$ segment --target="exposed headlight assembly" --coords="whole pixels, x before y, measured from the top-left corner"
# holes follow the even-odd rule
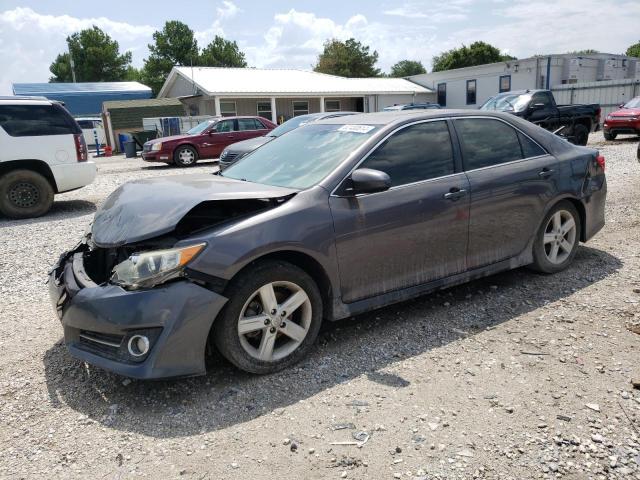
[[[151,147],[151,151],[160,151],[162,148],[162,142],[156,142],[158,143],[153,143]]]
[[[135,253],[126,260],[115,266],[112,273],[111,282],[127,289],[149,288],[167,281],[184,275],[184,267],[196,257],[205,247],[205,242],[194,245],[178,248]]]

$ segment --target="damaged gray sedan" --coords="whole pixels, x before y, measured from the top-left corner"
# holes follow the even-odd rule
[[[604,158],[595,150],[577,146],[514,116],[497,113],[430,111],[369,114],[337,118],[303,126],[267,144],[218,175],[185,175],[127,182],[108,197],[79,246],[63,254],[50,274],[49,293],[64,329],[65,342],[72,355],[91,364],[134,378],[158,378],[204,374],[206,354],[213,345],[238,368],[255,373],[271,373],[296,363],[310,350],[323,320],[337,320],[497,272],[529,264],[545,274],[561,271],[572,262],[580,241],[585,242],[603,227],[606,187]]]

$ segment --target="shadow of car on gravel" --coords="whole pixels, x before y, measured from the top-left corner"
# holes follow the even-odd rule
[[[0,214],[0,227],[12,225],[23,225],[54,221],[64,220],[92,214],[96,212],[97,208],[96,204],[90,201],[84,200],[59,200],[55,199],[51,208],[46,214],[40,217],[25,219],[10,219]]]
[[[289,406],[339,384],[365,375],[369,380],[391,388],[405,388],[411,383],[399,375],[382,371],[389,365],[419,355],[460,339],[473,336],[545,305],[562,299],[608,277],[623,265],[619,259],[604,251],[583,246],[578,252],[572,266],[565,271],[551,276],[540,275],[523,268],[499,274],[413,300],[390,306],[344,321],[325,323],[316,345],[305,360],[290,369],[267,376],[251,375],[235,369],[215,354],[206,376],[177,380],[151,381],[132,381],[85,364],[72,358],[61,340],[48,350],[43,359],[50,403],[55,407],[63,404],[106,427],[162,438],[188,436],[233,426]],[[514,345],[517,356],[522,346]]]

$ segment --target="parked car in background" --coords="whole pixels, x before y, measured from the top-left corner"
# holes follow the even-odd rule
[[[219,163],[220,172],[222,171],[249,153],[268,142],[300,126],[328,118],[332,118],[356,114],[358,112],[324,112],[297,116],[285,122],[264,136],[258,137],[232,144],[225,148],[220,156]]]
[[[199,159],[218,158],[224,149],[229,145],[240,141],[262,136],[274,129],[276,125],[262,117],[254,116],[216,117],[201,123],[187,132],[186,134],[159,138],[144,143],[142,159],[149,162],[156,162],[173,163],[180,167],[186,167],[193,166]]]
[[[345,318],[446,287],[527,264],[544,273],[560,272],[572,263],[580,242],[586,242],[603,227],[606,195],[605,160],[597,150],[578,147],[515,116],[489,112],[433,110],[412,113],[386,112],[333,118],[305,125],[269,142],[220,174],[179,175],[127,182],[110,195],[96,214],[90,231],[76,248],[63,254],[49,276],[50,297],[64,328],[65,343],[72,355],[91,364],[134,378],[151,378],[205,374],[205,355],[212,344],[238,368],[255,373],[269,373],[288,367],[306,355],[316,338],[322,321]]]
[[[42,97],[0,97],[0,213],[11,218],[25,218],[41,216],[51,208],[55,194],[77,189],[90,184],[96,176],[96,165],[88,160],[87,148],[79,125],[64,107],[57,102],[48,100]]]
[[[97,118],[75,118],[82,131],[86,145],[95,147],[96,143],[96,135],[100,145],[106,144],[105,132],[103,126],[102,119],[95,117]]]
[[[436,103],[411,103],[409,104],[404,104],[389,106],[384,108],[383,111],[390,111],[411,110],[437,109],[441,109],[440,105]]]
[[[583,146],[587,144],[589,133],[598,130],[599,126],[601,109],[599,104],[557,105],[551,91],[547,90],[522,90],[502,93],[490,98],[479,109],[483,111],[500,111],[513,114],[551,131],[555,131],[564,126],[562,133],[571,143]]]
[[[640,135],[640,97],[636,97],[624,104],[621,104],[619,109],[609,114],[605,119],[603,126],[603,135],[606,140],[614,140],[618,134],[633,134]]]

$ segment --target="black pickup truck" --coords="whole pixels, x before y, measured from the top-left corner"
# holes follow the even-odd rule
[[[557,105],[550,90],[520,90],[501,93],[488,99],[480,108],[481,110],[500,111],[512,113],[551,131],[555,131],[563,127],[560,134],[576,145],[587,145],[589,132],[597,131],[599,127],[601,109],[599,104]]]

